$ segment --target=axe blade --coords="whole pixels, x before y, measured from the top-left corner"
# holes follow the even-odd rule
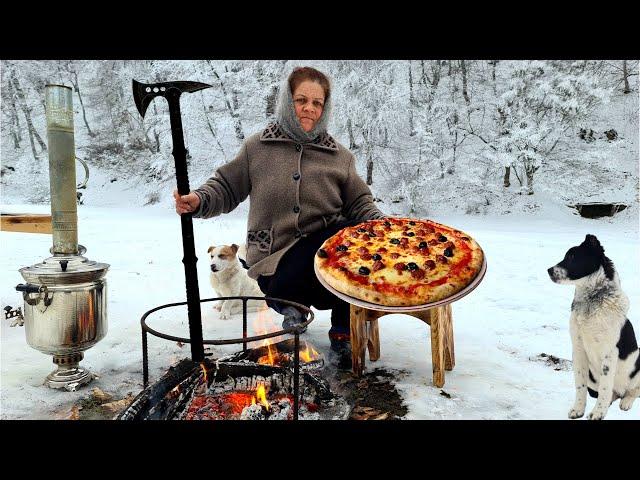
[[[177,90],[179,95],[184,92],[191,93],[213,86],[205,83],[190,81],[183,81],[163,82],[150,84],[142,83],[132,79],[132,84],[134,101],[139,112],[143,118],[149,105],[155,97],[160,96],[166,97],[169,92],[173,90]]]

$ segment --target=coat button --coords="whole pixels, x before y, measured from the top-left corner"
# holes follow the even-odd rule
[[[295,147],[296,151],[300,152],[302,150],[302,146],[300,144],[296,144],[297,145]]]
[[[299,213],[300,211],[300,207],[296,205],[293,209],[294,213]]]
[[[293,179],[297,181],[298,180],[300,179],[300,175],[297,171],[293,176]]]

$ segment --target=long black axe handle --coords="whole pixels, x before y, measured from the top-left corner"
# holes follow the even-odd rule
[[[143,118],[149,105],[155,97],[162,96],[168,101],[173,145],[172,153],[175,163],[178,193],[183,196],[190,192],[185,148],[184,143],[179,97],[184,91],[189,93],[211,87],[212,86],[204,83],[188,81],[180,81],[145,84],[132,80],[133,96],[138,110]],[[204,358],[204,351],[200,302],[193,228],[192,213],[183,213],[181,217],[183,248],[184,255],[182,261],[184,265],[190,338],[192,358],[193,362],[202,362]]]

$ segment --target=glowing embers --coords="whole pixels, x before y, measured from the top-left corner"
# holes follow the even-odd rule
[[[193,390],[193,398],[188,403],[179,417],[186,420],[219,420],[242,419],[261,420],[292,419],[294,415],[293,375],[296,344],[293,338],[275,343],[269,343],[266,339],[262,346],[218,359],[213,370],[208,370],[202,363],[198,384]],[[309,342],[301,341],[298,345],[300,372],[300,389],[298,419],[319,419],[319,410],[323,404],[327,406],[334,405],[333,396],[324,381],[306,372],[318,369],[323,366],[323,358]]]
[[[209,386],[204,381],[205,371],[199,375],[198,384],[193,390],[192,398],[187,402],[178,418],[186,420],[292,420],[294,415],[294,397],[292,393],[291,377],[287,371],[274,372],[270,366],[259,366],[263,373],[272,373],[267,376],[259,375],[236,377],[228,377],[223,381],[217,377],[224,377],[224,374],[220,375],[220,370],[210,371],[208,377],[213,379]],[[322,388],[318,389],[311,378],[303,378],[301,383],[298,415],[300,419],[320,419],[318,412],[320,404],[333,405],[332,398],[328,398]],[[219,363],[217,367],[227,369],[226,365]]]
[[[293,395],[282,393],[268,395],[268,389],[261,383],[255,391],[235,391],[214,395],[208,394],[195,396],[188,407],[183,418],[187,420],[231,420],[235,419],[246,420],[262,420],[266,419],[275,420],[291,420],[293,416]],[[299,412],[303,415],[308,412],[315,412],[318,407],[314,404],[306,404]]]

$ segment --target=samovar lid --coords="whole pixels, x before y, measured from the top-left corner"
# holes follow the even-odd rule
[[[51,257],[47,258],[40,263],[28,267],[24,267],[18,270],[25,280],[29,283],[45,285],[64,285],[90,282],[98,280],[105,276],[110,265],[90,260],[82,255],[86,252],[86,248],[79,245],[79,254],[55,254]]]

